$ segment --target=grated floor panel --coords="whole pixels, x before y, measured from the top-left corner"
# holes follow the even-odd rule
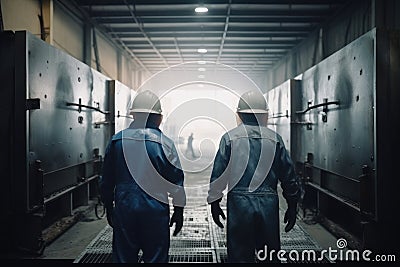
[[[211,240],[200,240],[182,239],[173,239],[171,240],[170,249],[175,248],[211,248]]]
[[[204,201],[203,197],[197,197],[189,201],[192,204],[186,207],[184,213],[184,224],[181,232],[176,237],[172,236],[173,227],[171,230],[171,239],[169,255],[169,262],[175,262],[206,263],[215,262],[222,263],[227,261],[226,236],[226,220],[221,220],[225,227],[221,229],[213,222],[209,205],[195,205],[195,201]],[[112,245],[112,228],[107,225],[92,241],[74,262],[77,263],[105,263],[111,261]],[[321,248],[301,226],[297,224],[294,227],[289,233],[285,233],[283,223],[281,229],[281,239],[282,249],[287,250],[295,250],[299,251],[306,250],[316,250],[317,256]],[[226,198],[221,202],[221,206],[226,216]],[[280,209],[280,217],[283,218],[285,212]],[[315,260],[310,262],[330,262],[324,259],[320,261]],[[142,262],[141,257],[142,253],[140,250],[139,255],[139,262]],[[171,204],[171,213],[172,215],[173,209]]]
[[[223,263],[227,261],[226,239],[225,228],[221,229],[212,222],[211,214],[208,214],[209,218],[208,221],[203,220],[203,222],[185,221],[182,231],[177,237],[171,236],[171,240],[169,262],[184,262],[199,263],[216,262]],[[112,227],[106,226],[81,254],[74,262],[77,263],[106,263],[111,261],[112,243]],[[318,260],[320,247],[297,223],[290,233],[281,232],[281,237],[282,249],[287,250],[296,250],[300,252],[307,249],[316,250]],[[316,260],[309,262],[330,262],[324,259],[320,261]],[[289,264],[294,261],[287,260]]]
[[[201,251],[197,250],[193,251],[194,250],[181,249],[183,250],[174,250],[170,251],[169,256],[169,261],[170,263],[179,262],[202,263],[211,263],[216,262],[216,258],[215,253],[212,249]]]

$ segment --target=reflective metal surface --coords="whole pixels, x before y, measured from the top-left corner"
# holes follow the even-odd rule
[[[79,99],[84,103],[91,106],[98,106],[106,110],[108,105],[106,98],[106,77],[98,73],[70,57],[61,57],[56,50],[49,52],[49,46],[42,50],[36,40],[31,40],[30,66],[29,98],[41,98],[41,110],[30,111],[30,147],[31,159],[37,158],[42,159],[46,173],[65,167],[91,160],[93,156],[93,148],[98,147],[102,155],[104,151],[104,140],[109,138],[106,131],[102,128],[95,128],[95,123],[105,121],[105,115],[95,111],[85,109],[80,112],[74,107],[67,107],[66,102],[78,103]],[[84,118],[79,122],[80,117]]]
[[[295,129],[291,125],[291,119],[296,110],[292,103],[295,99],[294,96],[296,96],[297,91],[300,90],[301,82],[298,80],[289,80],[281,85],[269,91],[265,96],[267,100],[269,109],[269,116],[268,123],[270,128],[274,130],[280,134],[285,144],[286,149],[290,152],[296,150],[297,147],[291,137],[294,133]]]
[[[128,127],[133,120],[132,115],[129,114],[129,110],[130,110],[133,99],[136,94],[136,92],[131,89],[120,82],[116,80],[109,81],[110,102],[114,102],[114,110],[111,114],[111,119],[114,118],[114,129],[113,133],[116,133]]]
[[[276,130],[283,138],[291,152],[292,157],[295,162],[303,163],[312,157],[311,165],[317,169],[311,180],[320,186],[348,199],[358,203],[360,198],[359,187],[359,180],[364,164],[375,170],[374,133],[374,94],[375,90],[374,81],[374,47],[375,33],[373,31],[366,34],[312,68],[303,73],[300,81],[290,80],[268,92],[266,96],[270,107],[269,121]]]
[[[271,110],[270,121],[285,141],[289,138],[292,159],[296,163],[297,171],[307,186],[302,208],[315,208],[320,213],[338,223],[347,230],[365,239],[372,240],[374,234],[366,236],[361,221],[365,224],[378,220],[377,208],[384,199],[378,195],[379,183],[387,180],[377,171],[377,163],[383,160],[377,158],[377,148],[385,140],[381,137],[390,136],[386,133],[377,138],[376,132],[380,132],[376,125],[376,113],[382,114],[385,109],[384,104],[377,105],[376,96],[385,87],[377,88],[379,82],[377,60],[384,60],[386,52],[376,49],[387,42],[385,36],[377,41],[375,28],[323,61],[301,74],[296,86],[293,81],[288,81],[270,91],[266,95]],[[380,93],[380,98],[385,103],[387,98]],[[289,118],[285,117],[285,110],[289,110]],[[387,156],[381,153],[379,158]]]
[[[374,153],[373,145],[374,135],[374,58],[374,34],[370,33],[365,35],[303,74],[302,85],[302,98],[299,102],[306,106],[309,100],[313,104],[322,103],[325,99],[341,101],[339,107],[329,108],[327,114],[327,123],[322,122],[322,109],[312,110],[307,114],[298,116],[308,119],[313,123],[312,131],[305,129],[299,132],[302,138],[300,153],[295,155],[297,159],[304,159],[307,153],[314,153],[314,165],[348,177],[357,178],[361,172],[361,168],[364,164],[373,165]]]
[[[313,156],[313,165],[334,174],[335,176],[320,182],[326,188],[350,199],[359,202],[359,189],[358,178],[362,173],[362,167],[366,165],[375,168],[374,138],[374,93],[375,89],[374,82],[374,48],[375,32],[369,32],[312,68],[303,73],[299,97],[295,99],[296,107],[301,107],[300,111],[305,109],[309,106],[317,105],[326,102],[339,101],[339,105],[332,105],[312,109],[307,112],[293,116],[291,121],[307,121],[311,123],[310,127],[300,124],[294,124],[297,128],[297,150],[292,152],[295,161],[304,162],[310,152]]]
[[[0,64],[2,73],[7,74],[7,80],[4,84],[5,98],[11,94],[6,114],[8,123],[7,134],[11,138],[10,163],[4,171],[8,180],[4,187],[8,201],[14,204],[6,206],[6,216],[10,225],[6,240],[13,240],[8,249],[17,248],[39,254],[43,252],[45,241],[42,237],[42,230],[62,217],[75,215],[74,211],[77,207],[88,204],[89,198],[96,194],[96,183],[101,170],[101,159],[107,143],[111,137],[110,110],[114,110],[114,103],[109,102],[108,81],[110,79],[62,51],[44,42],[26,31],[18,31],[1,34],[2,43],[1,49],[11,54],[7,61]]]
[[[72,57],[45,43],[26,32],[27,36],[28,64],[28,72],[27,97],[40,99],[40,109],[29,111],[28,117],[29,157],[30,164],[37,159],[41,160],[44,173],[44,194],[47,195],[77,182],[80,177],[75,177],[80,174],[73,170],[67,175],[50,175],[55,171],[84,163],[93,160],[94,148],[99,149],[100,156],[104,154],[105,147],[110,137],[110,124],[100,124],[106,121],[106,115],[92,109],[67,106],[67,103],[77,103],[97,108],[103,111],[109,111],[107,83],[108,78]]]

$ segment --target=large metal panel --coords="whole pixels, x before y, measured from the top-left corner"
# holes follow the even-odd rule
[[[113,80],[109,82],[110,93],[110,97],[111,101],[114,101],[114,113],[110,116],[114,117],[114,129],[113,133],[116,133],[122,130],[127,128],[133,120],[132,116],[129,113],[132,101],[136,94],[133,90],[120,82],[116,80]]]
[[[298,112],[297,116],[294,120],[298,132],[296,141],[298,146],[293,155],[296,161],[303,162],[307,158],[307,154],[312,153],[314,166],[333,174],[335,178],[325,177],[323,187],[355,201],[359,201],[358,193],[359,189],[358,181],[364,164],[375,170],[374,135],[374,93],[375,89],[374,82],[374,53],[375,31],[371,31],[307,71],[303,74],[299,97],[295,99],[297,107],[302,106],[302,110],[327,102],[332,104],[318,107],[302,113]],[[334,103],[339,100],[339,105]]]
[[[67,54],[49,45],[27,32],[17,32],[17,35],[26,35],[26,46],[28,51],[27,68],[27,98],[36,100],[40,102],[40,108],[29,110],[27,114],[29,161],[31,167],[35,160],[41,160],[44,173],[44,194],[47,195],[63,188],[77,183],[81,177],[82,172],[76,168],[70,168],[93,160],[94,150],[98,148],[100,155],[104,154],[105,147],[110,137],[110,128],[107,115],[110,106],[108,99],[107,77]],[[64,175],[61,170],[69,169]],[[90,175],[85,169],[83,173]]]
[[[297,147],[291,137],[296,129],[291,126],[291,118],[293,117],[293,113],[297,110],[292,107],[292,95],[296,94],[299,89],[300,85],[300,81],[292,79],[287,81],[281,85],[271,90],[266,94],[266,98],[268,103],[269,111],[269,117],[268,121],[269,127],[277,132],[282,138],[288,151],[296,150]]]

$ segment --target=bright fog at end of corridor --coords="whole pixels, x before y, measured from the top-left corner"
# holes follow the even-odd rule
[[[251,79],[243,73],[229,66],[209,61],[194,61],[167,68],[149,78],[138,91],[150,90],[159,96],[163,109],[163,121],[160,127],[165,134],[175,142],[180,158],[182,167],[185,172],[201,172],[212,166],[213,159],[218,149],[220,139],[222,135],[238,125],[236,110],[240,95],[248,91],[261,91],[256,82]]]

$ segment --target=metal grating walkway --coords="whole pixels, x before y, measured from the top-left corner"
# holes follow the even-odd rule
[[[184,226],[180,234],[175,237],[171,235],[171,242],[169,254],[169,262],[175,262],[208,263],[208,262],[221,263],[226,262],[227,257],[226,248],[226,240],[225,229],[220,229],[213,223],[209,207],[204,206],[198,207],[189,207],[185,212],[185,217]],[[92,241],[74,262],[77,263],[103,263],[111,261],[112,243],[112,228],[107,225]],[[287,234],[281,228],[281,237],[282,249],[287,250],[295,250],[299,251],[311,249],[317,251],[317,255],[321,248],[297,223],[294,228]],[[283,218],[283,212],[281,209],[281,215]]]
[[[205,204],[208,191],[208,186],[192,187],[187,192],[187,205],[184,211],[184,222],[182,230],[176,237],[172,236],[173,227],[171,230],[171,238],[169,254],[169,262],[176,263],[188,262],[195,263],[221,263],[226,262],[227,256],[226,239],[225,228],[221,229],[213,222],[211,213],[210,206]],[[77,263],[99,263],[111,261],[112,243],[112,227],[106,226],[92,241],[74,262]],[[284,224],[281,224],[281,239],[282,249],[287,250],[293,250],[301,251],[311,249],[317,251],[322,249],[311,237],[308,233],[297,224],[288,234],[284,232]],[[185,174],[185,183],[192,185],[208,185],[211,169],[208,169],[201,172]],[[220,204],[226,215],[226,197]],[[281,221],[284,216],[283,208],[280,212]],[[173,208],[170,204],[170,212],[173,213]],[[227,222],[222,219],[224,225]],[[141,251],[138,255],[141,256]]]

